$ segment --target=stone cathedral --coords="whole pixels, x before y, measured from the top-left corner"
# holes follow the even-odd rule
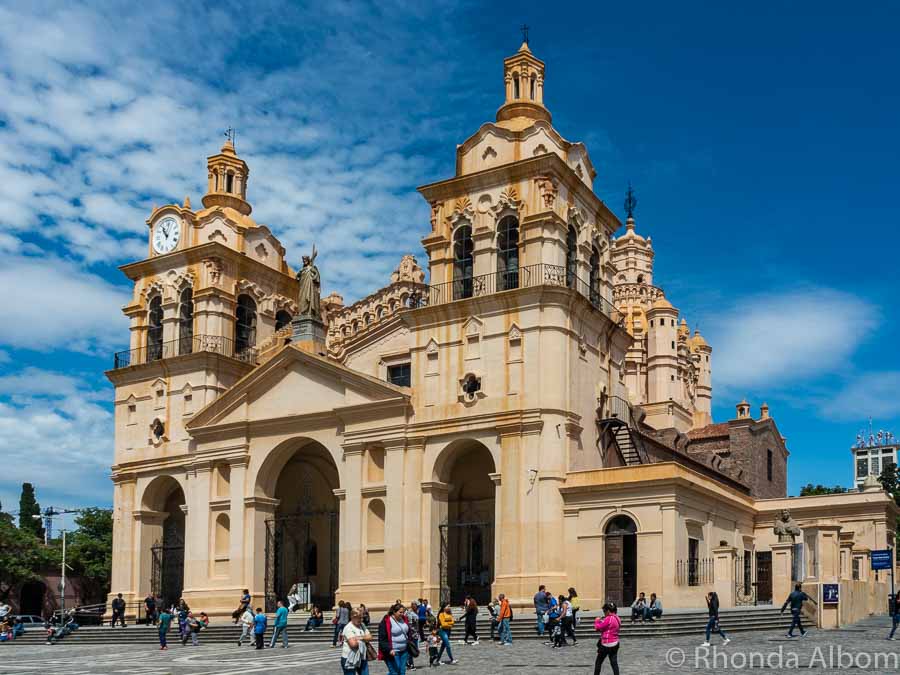
[[[422,229],[426,272],[413,255],[402,255],[386,286],[347,306],[336,292],[321,298],[321,330],[298,336],[298,280],[277,237],[252,218],[250,169],[230,140],[208,160],[208,187],[198,210],[189,201],[155,208],[149,217],[147,258],[121,267],[135,288],[125,313],[130,318],[130,349],[118,354],[108,376],[115,388],[114,553],[112,591],[136,602],[152,591],[166,604],[180,598],[211,613],[231,612],[244,587],[269,611],[294,583],[308,584],[311,600],[329,607],[339,598],[380,608],[399,598],[459,599],[470,593],[482,602],[501,592],[526,607],[540,582],[555,590],[577,586],[584,607],[598,607],[607,597],[628,604],[638,591],[658,592],[669,607],[702,606],[706,591],[718,590],[724,606],[772,601],[798,565],[821,581],[826,557],[834,578],[847,579],[892,532],[897,509],[880,491],[793,500],[786,497],[787,447],[765,405],[756,417],[742,400],[733,419],[712,422],[712,348],[654,284],[652,239],[638,234],[631,204],[625,226],[593,191],[597,172],[583,143],[567,141],[556,129],[544,100],[545,66],[525,44],[503,63],[499,111],[456,149],[456,175],[419,188],[432,214]],[[789,507],[805,533],[799,545],[779,542],[771,532],[774,515]],[[841,501],[840,520],[828,520],[827,503]]]

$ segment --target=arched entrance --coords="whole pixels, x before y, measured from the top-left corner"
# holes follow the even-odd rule
[[[19,613],[25,615],[44,616],[44,601],[47,589],[46,585],[40,581],[35,580],[23,584],[19,593]]]
[[[150,592],[156,597],[163,606],[171,606],[181,598],[184,584],[185,513],[183,508],[185,504],[185,496],[181,487],[175,479],[170,477],[160,477],[153,482],[145,494],[144,501],[145,508],[162,513],[161,528],[156,528],[156,537],[151,546]]]
[[[286,598],[293,584],[310,584],[310,602],[329,608],[333,606],[338,585],[339,561],[339,504],[333,491],[339,487],[338,469],[326,448],[317,442],[308,442],[292,454],[281,469],[275,485],[274,496],[280,501],[272,519],[266,520],[266,611],[274,611],[276,600]]]
[[[488,449],[480,443],[473,441],[457,449],[442,473],[449,486],[446,522],[440,525],[441,535],[441,601],[460,604],[466,595],[472,595],[480,605],[490,601],[491,588],[494,578],[494,556],[495,487],[490,475],[495,471],[493,459]]]
[[[637,526],[629,516],[617,515],[607,525],[605,531],[606,599],[616,603],[620,607],[631,605],[636,597],[637,555]]]

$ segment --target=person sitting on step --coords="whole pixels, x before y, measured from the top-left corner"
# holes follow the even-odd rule
[[[631,604],[631,622],[633,623],[638,619],[644,620],[644,611],[647,607],[647,604],[644,592],[640,592],[638,598]]]
[[[649,602],[647,606],[644,610],[643,617],[644,621],[653,622],[656,618],[660,618],[663,613],[662,604],[655,593],[651,593]]]

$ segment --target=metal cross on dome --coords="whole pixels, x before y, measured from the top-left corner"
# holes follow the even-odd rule
[[[528,38],[529,27],[526,23],[521,26],[521,30],[523,34],[523,42],[526,44],[530,43],[529,42],[529,36]]]
[[[236,131],[233,127],[229,127],[224,133],[225,137],[230,141],[233,146],[234,144],[234,140],[236,135]]]
[[[632,218],[637,202],[630,180],[628,186],[624,206],[628,218]]]

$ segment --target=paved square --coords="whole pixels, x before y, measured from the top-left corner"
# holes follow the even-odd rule
[[[624,639],[619,653],[622,674],[641,674],[691,672],[827,673],[831,672],[878,673],[897,672],[900,658],[900,642],[886,641],[891,619],[875,616],[848,628],[832,631],[812,630],[806,638],[790,640],[775,633],[734,633],[732,642],[724,648],[714,636],[715,650],[698,649],[703,635],[666,638]],[[54,646],[0,644],[0,672],[4,675],[29,675],[55,673],[70,675],[102,675],[118,673],[136,675],[228,675],[289,672],[340,675],[339,650],[317,645],[298,645],[287,650],[277,648],[259,653],[251,648],[225,645],[171,646],[167,653],[145,646],[134,646],[122,654],[122,646],[95,646],[64,642]],[[553,649],[533,640],[520,640],[511,647],[501,647],[483,641],[479,646],[452,645],[460,664],[442,667],[440,672],[462,675],[504,673],[538,674],[560,669],[568,673],[592,673],[595,653],[594,640],[564,649]],[[375,662],[369,670],[374,675],[386,674],[385,664]],[[602,672],[611,673],[608,663]]]

